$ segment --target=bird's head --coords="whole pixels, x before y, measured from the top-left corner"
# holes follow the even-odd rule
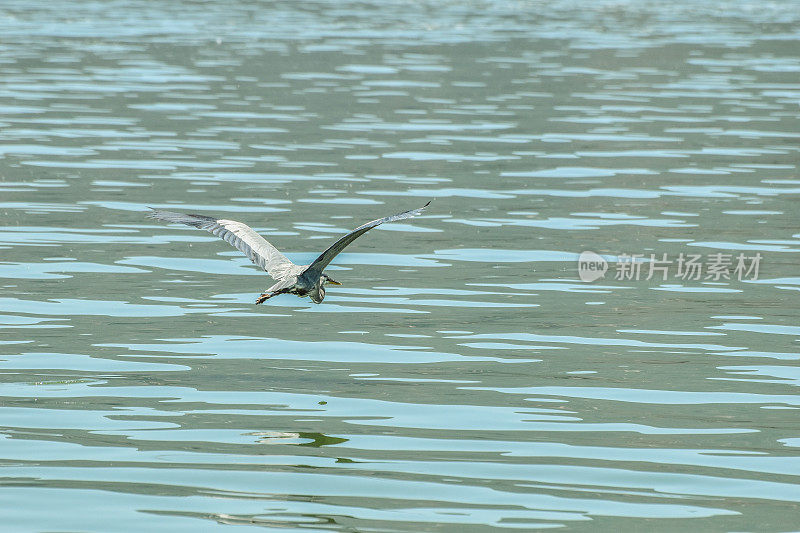
[[[341,283],[331,278],[326,274],[323,273],[320,279],[320,286],[322,287],[324,284],[341,285]]]

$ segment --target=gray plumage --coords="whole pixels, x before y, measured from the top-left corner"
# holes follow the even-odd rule
[[[380,224],[406,219],[419,215],[431,203],[429,202],[422,207],[372,221],[360,226],[339,239],[309,265],[297,265],[293,263],[264,238],[248,226],[240,222],[195,214],[185,214],[151,208],[152,212],[146,216],[166,222],[179,223],[208,231],[226,241],[242,252],[255,264],[267,272],[277,282],[266,290],[255,302],[259,304],[278,294],[291,293],[300,296],[310,296],[315,303],[321,303],[325,295],[324,284],[340,284],[323,272],[329,263],[346,247],[357,238]]]

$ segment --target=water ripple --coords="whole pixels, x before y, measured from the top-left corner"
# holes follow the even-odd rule
[[[800,12],[792,2],[498,2],[272,2],[147,2],[75,3],[8,0],[0,5],[0,311],[1,441],[4,526],[21,531],[121,531],[292,528],[311,531],[448,531],[557,528],[789,531],[797,528],[797,359],[797,194]],[[196,229],[147,221],[147,206],[231,218],[250,224],[297,263],[309,263],[329,242],[367,221],[432,201],[425,215],[408,224],[388,224],[354,242],[328,268],[344,286],[330,287],[322,306],[286,294],[254,307],[254,298],[273,281],[228,244]],[[745,279],[633,279],[615,275],[625,254],[732,256],[761,254],[759,274]],[[577,259],[592,250],[610,264],[604,279],[580,281]]]

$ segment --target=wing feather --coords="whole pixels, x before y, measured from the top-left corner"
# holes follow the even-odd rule
[[[421,214],[430,203],[430,201],[422,207],[371,221],[355,229],[341,238],[326,250],[304,271],[304,275],[311,277],[313,279],[317,276],[322,274],[322,272],[335,257],[346,247],[356,239],[371,229],[385,223],[411,218]]]
[[[203,215],[193,214],[185,214],[149,208],[153,211],[146,216],[166,222],[179,223],[205,230],[221,238],[242,252],[255,264],[270,274],[274,279],[279,280],[283,279],[295,265],[264,238],[248,226],[240,222],[224,219],[217,219]]]

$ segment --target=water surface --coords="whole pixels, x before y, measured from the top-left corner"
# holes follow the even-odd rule
[[[135,2],[75,3],[11,0],[0,7],[0,488],[4,528],[20,531],[216,530],[226,527],[320,531],[454,531],[570,529],[784,531],[797,528],[800,468],[798,311],[800,82],[800,13],[793,2],[381,2]],[[339,235],[368,220],[421,205],[434,199],[424,216],[375,229],[339,256],[328,271],[345,285],[330,288],[322,306],[287,295],[255,307],[252,302],[271,281],[235,250],[207,233],[144,219],[147,206],[233,218],[251,224],[296,262],[309,262]],[[763,256],[758,276],[724,278],[615,280],[615,263],[622,255],[742,254]],[[588,284],[578,279],[577,256],[587,249],[612,261],[606,278]]]

